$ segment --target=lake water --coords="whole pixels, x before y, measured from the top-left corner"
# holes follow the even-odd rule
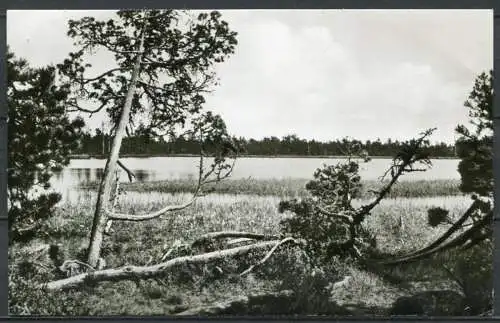
[[[334,164],[344,160],[329,158],[238,158],[231,178],[239,179],[244,178],[262,179],[281,178],[312,178],[313,172],[324,164]],[[121,158],[122,163],[136,174],[138,181],[155,181],[162,180],[196,178],[199,159],[195,157],[151,157],[147,158]],[[106,161],[102,159],[74,159],[63,171],[55,176],[53,182],[56,189],[67,189],[78,185],[96,181],[100,179]],[[433,167],[425,172],[417,172],[404,175],[401,180],[452,179],[459,179],[460,177],[457,169],[459,160],[453,159],[437,159],[432,161]],[[371,180],[376,179],[384,173],[391,163],[391,159],[373,159],[370,163],[362,164],[360,174],[363,180]],[[121,178],[126,181],[126,176]]]

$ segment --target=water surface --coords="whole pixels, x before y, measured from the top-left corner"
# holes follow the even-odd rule
[[[323,164],[333,164],[344,161],[344,159],[322,158],[255,158],[238,158],[231,178],[239,179],[244,178],[263,179],[302,178],[307,179],[311,178],[315,170]],[[138,181],[155,181],[173,179],[182,179],[197,178],[199,158],[195,157],[150,157],[148,158],[121,158],[122,163],[136,174]],[[65,190],[78,185],[97,181],[101,178],[106,161],[102,159],[74,159],[63,171],[54,177],[53,183],[56,188]],[[461,179],[457,169],[459,159],[437,159],[432,161],[433,166],[425,172],[417,172],[404,175],[401,180],[452,179]],[[391,164],[391,159],[374,159],[370,162],[361,165],[360,174],[363,180],[377,180]],[[127,177],[122,177],[124,181]]]

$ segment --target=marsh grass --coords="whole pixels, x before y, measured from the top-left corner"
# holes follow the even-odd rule
[[[306,193],[305,185],[309,179],[291,178],[284,179],[229,179],[221,182],[216,185],[207,186],[206,189],[215,193],[224,194],[248,194],[262,196],[294,197],[296,196],[303,197]],[[461,195],[459,188],[460,180],[429,180],[407,181],[403,180],[395,185],[387,197],[391,198],[406,197],[423,197],[442,196]],[[183,179],[175,179],[167,181],[137,182],[133,183],[122,182],[121,186],[125,191],[144,192],[178,193],[189,192],[193,191],[196,184],[195,180]],[[363,182],[363,187],[360,194],[360,198],[369,198],[374,195],[371,191],[379,189],[384,183],[379,181],[369,180]],[[80,185],[82,189],[93,190],[97,190],[97,183],[88,183]]]
[[[28,251],[34,246],[13,245],[9,251],[10,286],[9,293],[11,314],[20,314],[20,303],[32,314],[61,315],[166,315],[178,313],[186,309],[215,303],[242,295],[280,289],[292,289],[303,296],[295,308],[303,314],[327,311],[329,304],[325,303],[324,288],[332,282],[346,274],[353,275],[352,285],[346,290],[332,292],[330,301],[337,303],[357,302],[381,308],[387,307],[392,299],[406,292],[401,288],[405,279],[433,281],[447,278],[443,272],[435,269],[436,260],[424,261],[410,266],[372,271],[365,271],[340,264],[323,276],[311,275],[312,268],[294,256],[298,250],[284,250],[271,259],[265,268],[239,280],[230,278],[261,258],[264,254],[255,254],[243,259],[228,260],[217,263],[225,273],[221,276],[214,275],[211,266],[200,268],[187,267],[160,279],[137,282],[107,282],[77,290],[46,294],[32,288],[36,281],[54,279],[50,273],[39,268],[33,270],[39,274],[28,277],[20,272],[19,264],[25,259],[31,257]],[[189,242],[204,233],[223,230],[247,231],[278,235],[280,220],[288,214],[279,214],[277,207],[283,197],[300,196],[299,181],[269,181],[248,184],[234,194],[213,193],[199,199],[190,207],[184,210],[167,214],[154,220],[142,222],[117,222],[113,224],[114,234],[105,240],[102,251],[109,267],[117,267],[130,264],[143,265],[157,263],[163,252],[177,240]],[[420,195],[420,197],[389,199],[383,201],[367,219],[364,225],[376,236],[379,249],[388,254],[398,254],[414,250],[435,239],[446,227],[429,228],[426,223],[427,208],[439,206],[449,209],[452,216],[458,216],[469,206],[470,197],[455,195],[427,197],[430,190],[450,193],[456,188],[453,182],[434,181],[430,183],[417,182],[413,188],[403,181],[393,195]],[[59,206],[55,215],[46,224],[46,235],[32,244],[62,243],[68,258],[74,258],[86,245],[92,222],[96,193],[89,190],[74,190]],[[123,212],[142,213],[157,209],[167,204],[180,203],[190,198],[190,193],[171,193],[180,187],[179,183],[166,187],[159,183],[149,183],[142,189],[131,184],[120,198],[118,209]],[[238,181],[229,182],[222,191],[244,184]],[[403,227],[393,226],[402,217]],[[366,202],[366,197],[355,201],[357,205]],[[279,194],[272,195],[284,184]]]
[[[449,215],[453,220],[457,220],[470,205],[472,201],[469,196],[441,196],[437,197],[429,197],[386,199],[382,201],[378,207],[374,209],[371,215],[367,217],[363,224],[369,231],[377,237],[377,247],[381,252],[389,254],[402,254],[417,250],[431,243],[447,230],[449,226],[441,225],[434,228],[427,225],[427,210],[432,207],[441,207],[450,211]],[[357,205],[365,204],[369,201],[361,201],[359,200],[352,204]]]

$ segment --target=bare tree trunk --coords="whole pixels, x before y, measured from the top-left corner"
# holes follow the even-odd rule
[[[129,88],[118,125],[113,139],[110,153],[104,170],[103,177],[100,184],[91,234],[87,261],[90,266],[96,268],[99,259],[104,233],[108,219],[106,212],[108,209],[110,194],[113,187],[113,183],[123,137],[125,133],[125,129],[129,119],[133,96],[135,92],[141,66],[142,55],[144,40],[144,31],[140,43],[139,50],[133,70]]]
[[[178,257],[159,264],[147,266],[126,266],[121,268],[92,271],[67,278],[39,285],[39,287],[49,291],[52,290],[62,290],[76,287],[91,282],[113,281],[128,280],[145,279],[160,276],[172,271],[180,266],[187,264],[195,264],[193,265],[205,264],[215,260],[247,254],[250,252],[272,248],[282,243],[278,240],[260,242],[255,244],[228,249],[220,250],[199,255]]]

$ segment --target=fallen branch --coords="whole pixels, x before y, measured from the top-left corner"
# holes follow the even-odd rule
[[[261,261],[251,266],[240,274],[240,276],[244,276],[248,274],[254,270],[256,268],[264,264],[274,253],[279,247],[287,243],[291,243],[298,244],[299,242],[293,238],[289,237],[282,240],[275,245],[266,255]]]
[[[164,275],[174,268],[186,264],[205,264],[218,259],[246,254],[251,251],[270,248],[281,242],[278,240],[272,240],[235,248],[221,250],[198,255],[174,258],[166,262],[150,266],[126,266],[121,268],[93,271],[78,275],[68,278],[39,285],[39,287],[45,290],[50,291],[60,290],[73,288],[88,283],[93,283],[107,281],[115,281],[128,280],[145,279]]]
[[[259,234],[247,232],[229,231],[221,231],[217,232],[211,232],[203,235],[192,243],[192,246],[195,246],[199,244],[203,244],[211,240],[223,239],[228,238],[247,238],[257,240],[273,240],[278,239],[278,236],[272,235]]]
[[[251,242],[255,240],[254,239],[248,238],[235,238],[237,239],[233,239],[226,242],[226,245],[231,246],[231,245],[235,245],[243,243]]]
[[[164,262],[165,261],[169,258],[169,256],[173,253],[176,248],[178,248],[184,245],[178,240],[176,240],[168,251],[164,253],[160,259],[160,261]]]
[[[247,232],[231,231],[221,231],[217,232],[213,232],[207,233],[203,235],[194,241],[190,244],[184,244],[184,246],[193,248],[197,248],[201,246],[205,246],[209,244],[214,241],[221,239],[233,238],[237,238],[227,243],[228,246],[232,244],[236,244],[240,242],[252,242],[255,240],[276,240],[280,238],[278,236],[261,234]],[[171,247],[168,251],[164,253],[160,259],[164,262],[170,256],[171,256],[175,249],[183,245],[177,240]]]

